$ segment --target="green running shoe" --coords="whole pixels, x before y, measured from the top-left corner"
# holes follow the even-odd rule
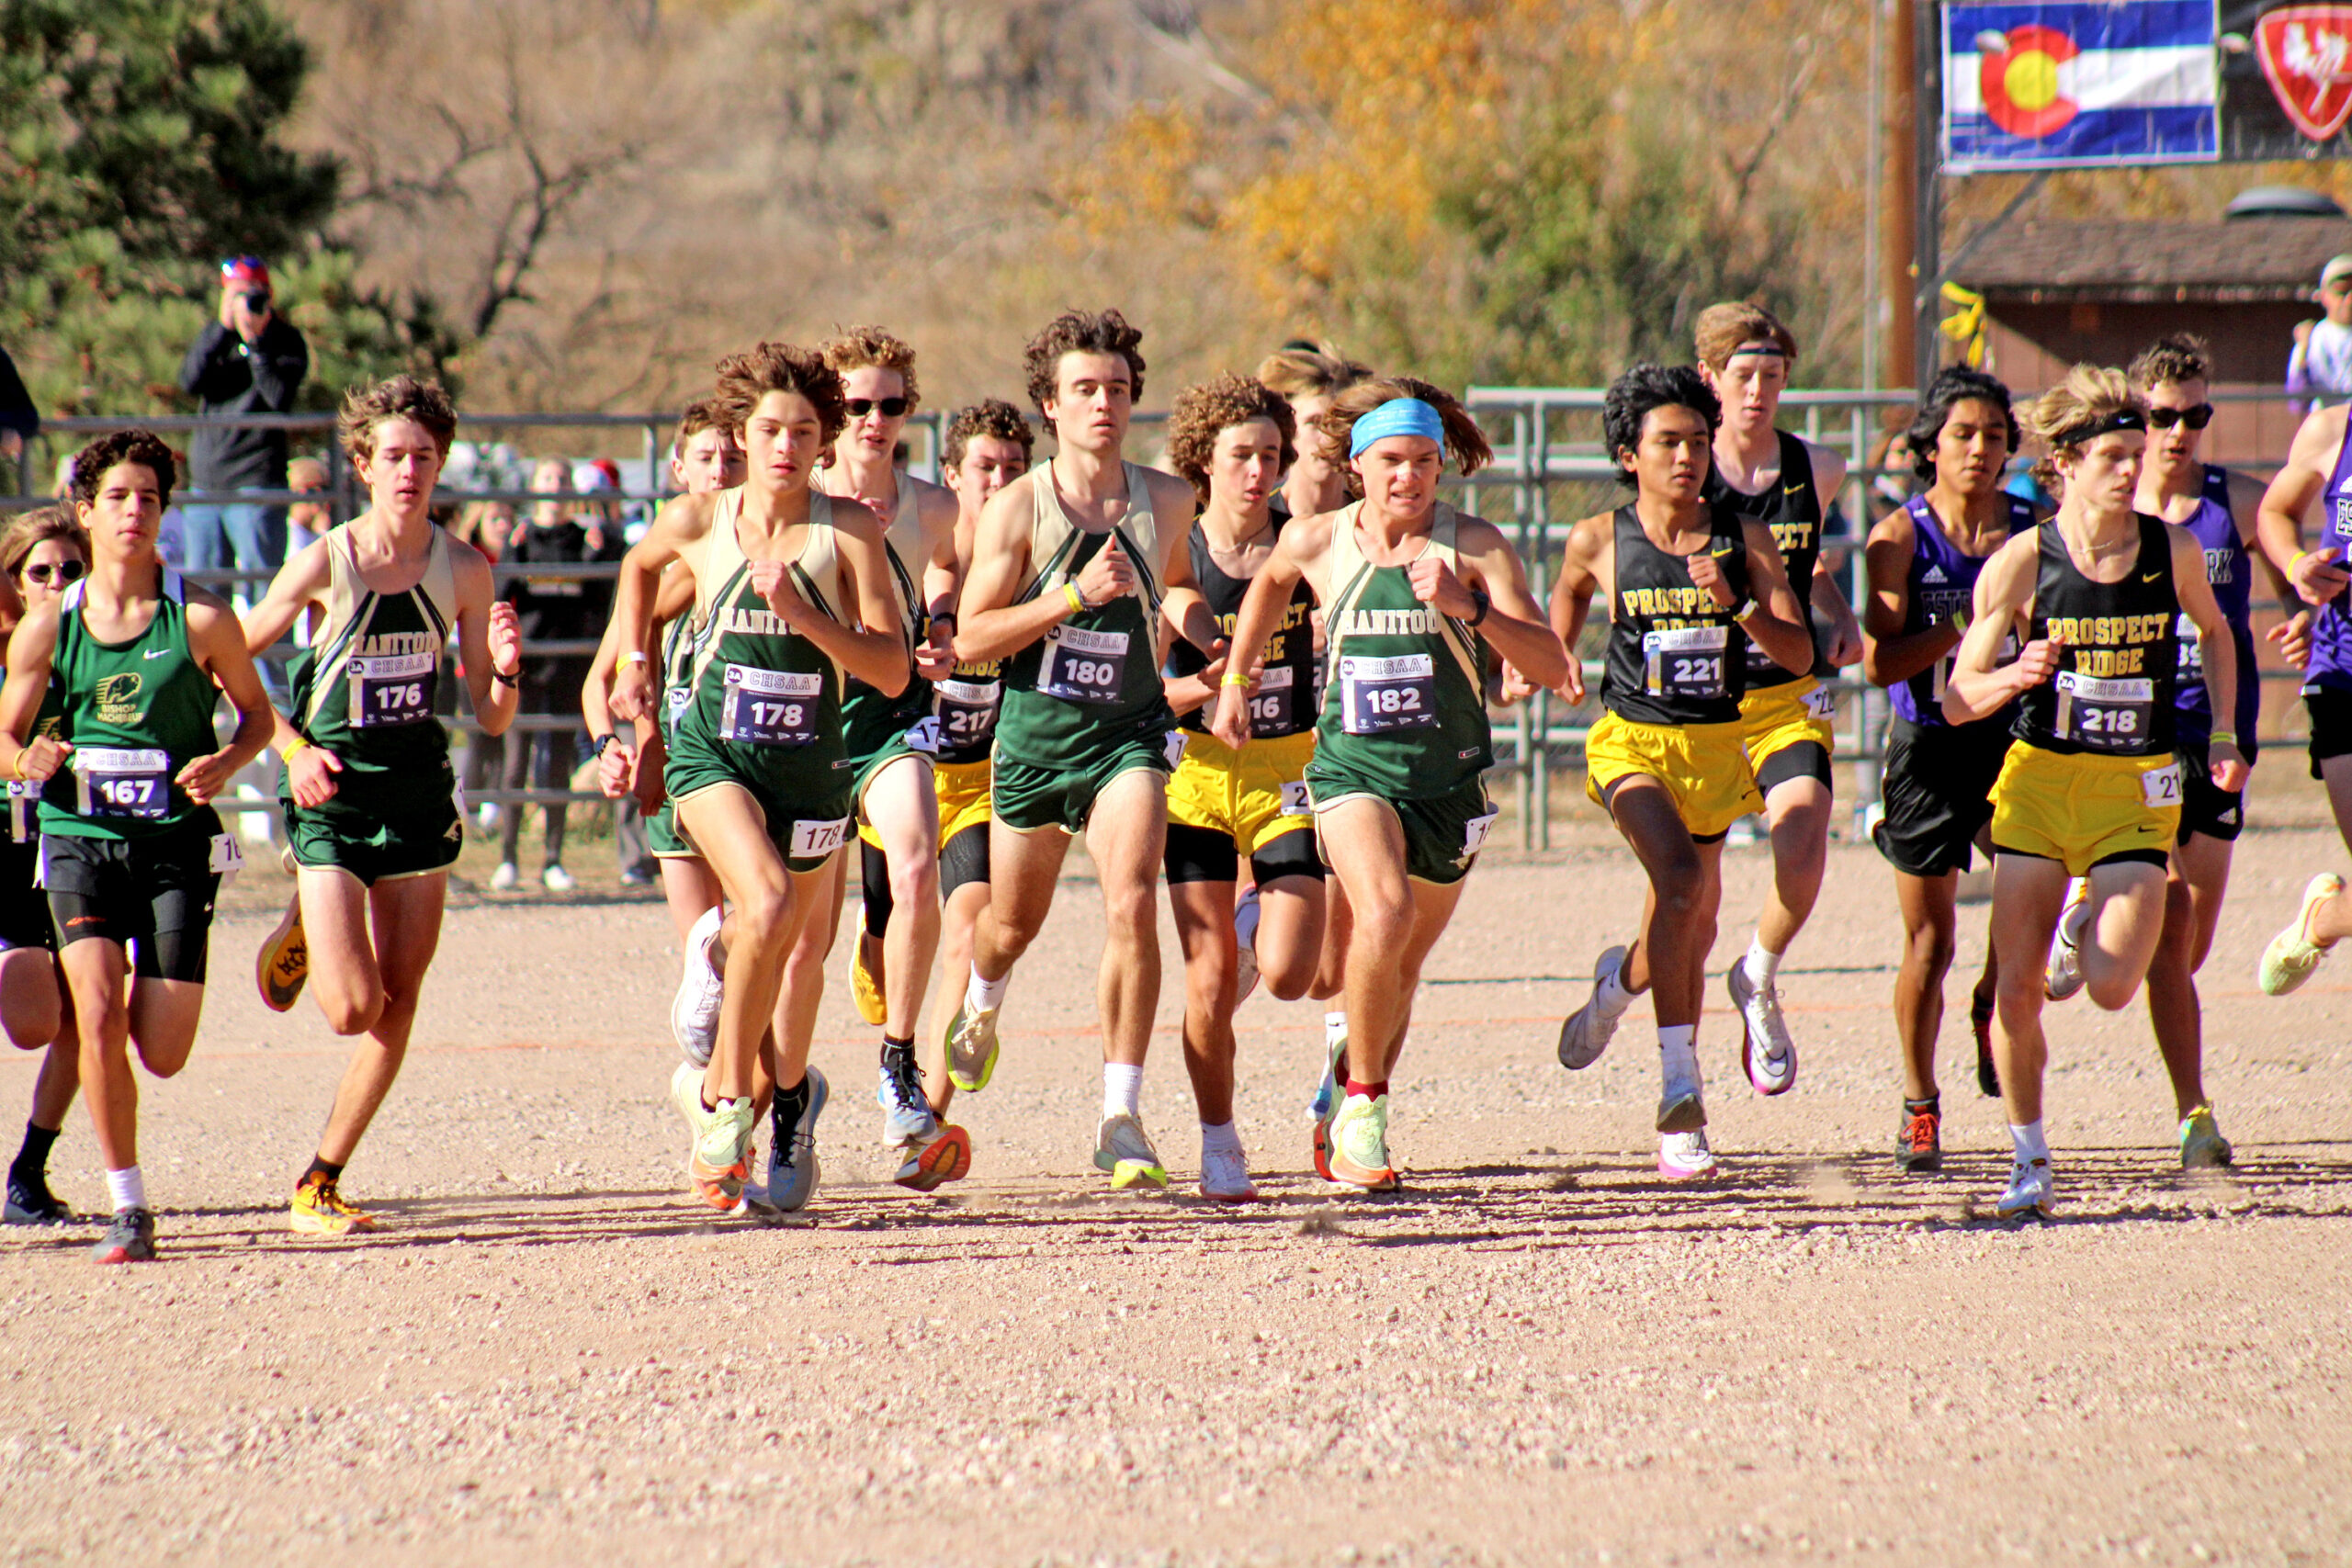
[[[1000,1009],[973,1010],[967,1002],[959,1004],[947,1027],[944,1043],[950,1080],[959,1091],[977,1092],[988,1087],[1000,1054],[997,1022]]]
[[[2317,905],[2344,894],[2346,885],[2342,877],[2331,872],[2314,876],[2306,886],[2297,918],[2271,940],[2262,954],[2257,974],[2258,987],[2267,996],[2284,996],[2293,991],[2308,979],[2330,949],[2312,942],[2308,935],[2312,916]]]
[[[1122,1113],[1104,1118],[1100,1126],[1094,1161],[1097,1168],[1111,1173],[1113,1188],[1122,1190],[1139,1184],[1165,1189],[1168,1182],[1167,1172],[1137,1117]]]
[[[2194,1108],[2179,1125],[2180,1163],[2183,1170],[2228,1168],[2233,1162],[2233,1149],[2219,1130],[2212,1105],[2209,1102]]]
[[[1395,1191],[1401,1184],[1391,1164],[1385,1144],[1390,1097],[1384,1094],[1375,1099],[1359,1094],[1348,1095],[1330,1125],[1329,1135],[1329,1162],[1333,1180],[1372,1191]]]

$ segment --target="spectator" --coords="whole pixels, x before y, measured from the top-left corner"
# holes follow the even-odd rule
[[[535,754],[540,759],[538,789],[567,791],[576,759],[576,730],[582,686],[591,660],[583,653],[533,653],[523,660],[519,716],[562,716],[570,721],[551,728],[514,727],[507,743],[502,782],[507,791],[526,788]],[[525,645],[551,641],[594,641],[601,636],[610,586],[571,576],[509,577],[503,595],[516,606]],[[603,524],[592,509],[583,526],[580,503],[548,499],[533,502],[528,522],[515,530],[505,549],[505,564],[574,565],[602,559]],[[549,891],[569,891],[575,881],[561,863],[568,808],[560,803],[544,807],[546,859],[540,880]],[[501,863],[492,877],[493,889],[511,889],[520,881],[516,861],[523,812],[518,805],[503,812]],[[572,488],[571,468],[560,459],[544,459],[534,471],[530,489],[549,497]]]
[[[331,504],[322,499],[296,502],[288,509],[287,550],[289,557],[324,536],[334,525]],[[323,498],[329,488],[329,476],[326,465],[315,458],[305,457],[293,459],[288,468],[287,489]]]
[[[22,457],[27,443],[40,432],[39,414],[11,357],[0,348],[0,459],[17,461]]]
[[[456,538],[475,547],[493,563],[502,558],[514,531],[515,521],[514,508],[508,502],[498,501],[477,501],[466,504],[452,533]]]
[[[222,263],[220,310],[187,354],[180,374],[180,388],[197,399],[204,414],[237,415],[289,412],[308,368],[308,347],[300,333],[275,310],[267,268],[254,256],[240,256]],[[287,511],[282,505],[254,501],[192,504],[185,508],[184,565],[190,570],[234,569],[273,576],[287,558]],[[190,454],[190,488],[202,492],[269,491],[288,488],[288,435],[283,429],[209,427],[197,431]]]
[[[2323,321],[2297,322],[2286,384],[2290,399],[2309,399],[2309,408],[2315,410],[2330,400],[2352,397],[2352,253],[2332,257],[2324,267],[2315,299],[2326,312]]]

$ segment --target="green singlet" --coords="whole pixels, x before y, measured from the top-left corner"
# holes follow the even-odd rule
[[[105,643],[90,633],[83,619],[87,578],[75,582],[62,601],[50,682],[60,701],[56,736],[75,749],[41,794],[38,824],[45,835],[133,841],[170,834],[197,816],[214,822],[211,808],[192,803],[175,777],[187,763],[219,749],[212,720],[220,692],[188,647],[185,582],[177,572],[163,569],[154,615],[144,632],[122,643]]]

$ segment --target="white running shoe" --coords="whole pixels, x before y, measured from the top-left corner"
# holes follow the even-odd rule
[[[2085,984],[2079,946],[2090,914],[2087,880],[2077,880],[2073,886],[2072,894],[2061,918],[2045,966],[2044,982],[2045,998],[2052,1001],[2064,1001],[2078,993]]]
[[[1996,1215],[2001,1218],[2014,1218],[2031,1213],[2046,1218],[2053,1215],[2055,1209],[2054,1179],[2047,1157],[2014,1163],[2008,1187],[1996,1205]]]
[[[499,864],[493,873],[491,881],[491,887],[497,891],[512,891],[519,883],[519,870],[514,863],[506,862]]]
[[[2257,965],[2257,986],[2266,996],[2286,996],[2300,987],[2324,959],[2329,950],[2312,940],[2309,933],[2311,918],[2317,906],[2343,894],[2346,881],[2335,873],[2323,873],[2313,876],[2306,886],[2296,918],[2268,942]]]
[[[1656,1127],[1662,1134],[1696,1133],[1706,1125],[1707,1116],[1703,1104],[1702,1081],[1694,1067],[1688,1069],[1665,1069]]]
[[[1558,1036],[1557,1055],[1562,1066],[1571,1070],[1583,1069],[1598,1060],[1608,1048],[1620,1019],[1605,1016],[1600,1006],[1600,989],[1603,983],[1619,973],[1627,952],[1623,945],[1608,948],[1596,962],[1594,992],[1583,1008],[1564,1021]]]
[[[1237,907],[1234,919],[1238,954],[1236,1006],[1248,999],[1258,987],[1261,976],[1254,946],[1260,921],[1261,910],[1258,887],[1253,883]]]
[[[544,887],[550,892],[562,893],[572,891],[576,885],[575,878],[560,863],[544,867],[541,879]]]
[[[718,935],[724,918],[720,908],[713,907],[699,917],[685,943],[681,983],[673,999],[671,1017],[673,1037],[689,1063],[707,1067],[715,1046],[716,1032],[723,998],[723,976],[710,963],[709,951]]]
[[[1786,1092],[1796,1081],[1797,1055],[1783,1018],[1776,986],[1757,987],[1747,975],[1745,958],[1734,962],[1727,976],[1727,990],[1743,1024],[1742,1067],[1758,1095],[1772,1096]]]
[[[1242,1203],[1256,1201],[1260,1196],[1247,1168],[1246,1155],[1239,1151],[1211,1151],[1204,1149],[1199,1186],[1202,1196],[1219,1202]]]
[[[1710,1148],[1703,1129],[1692,1131],[1668,1133],[1661,1136],[1657,1166],[1659,1175],[1669,1179],[1690,1179],[1713,1174],[1717,1169],[1717,1162]]]

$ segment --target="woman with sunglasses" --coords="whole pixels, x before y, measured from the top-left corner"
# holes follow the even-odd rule
[[[2184,1169],[2228,1166],[2233,1156],[2202,1084],[2201,1005],[2193,976],[2210,952],[2226,888],[2234,842],[2243,827],[2243,791],[2222,791],[2208,775],[2209,750],[2215,742],[2235,743],[2250,768],[2256,761],[2260,697],[2250,615],[2254,564],[2258,560],[2281,599],[2293,604],[2290,585],[2262,548],[2256,525],[2264,486],[2249,477],[2200,462],[2197,454],[2214,410],[2207,400],[2211,354],[2204,339],[2182,333],[2160,339],[2132,362],[2129,380],[2147,403],[2148,440],[2135,499],[2136,510],[2187,529],[2203,551],[2207,579],[2229,627],[2239,674],[2236,702],[2216,707],[2191,628],[2180,626],[2174,708],[2184,795],[2178,839],[2169,852],[2163,931],[2148,976],[2148,1001],[2155,1038],[2176,1096],[2180,1158]],[[2305,615],[2273,631],[2273,640],[2307,639]]]
[[[79,1087],[78,1042],[68,998],[54,964],[54,937],[45,898],[35,885],[39,836],[34,809],[40,793],[38,785],[10,782],[8,831],[0,838],[0,1028],[20,1050],[45,1050],[23,1144],[8,1169],[4,1214],[10,1224],[57,1224],[70,1222],[71,1211],[51,1192],[46,1181],[46,1161]],[[14,518],[0,544],[0,564],[15,594],[0,612],[0,624],[10,629],[26,611],[53,603],[86,573],[89,540],[66,506],[54,504]],[[35,720],[38,733],[55,734],[60,698],[52,686]]]

